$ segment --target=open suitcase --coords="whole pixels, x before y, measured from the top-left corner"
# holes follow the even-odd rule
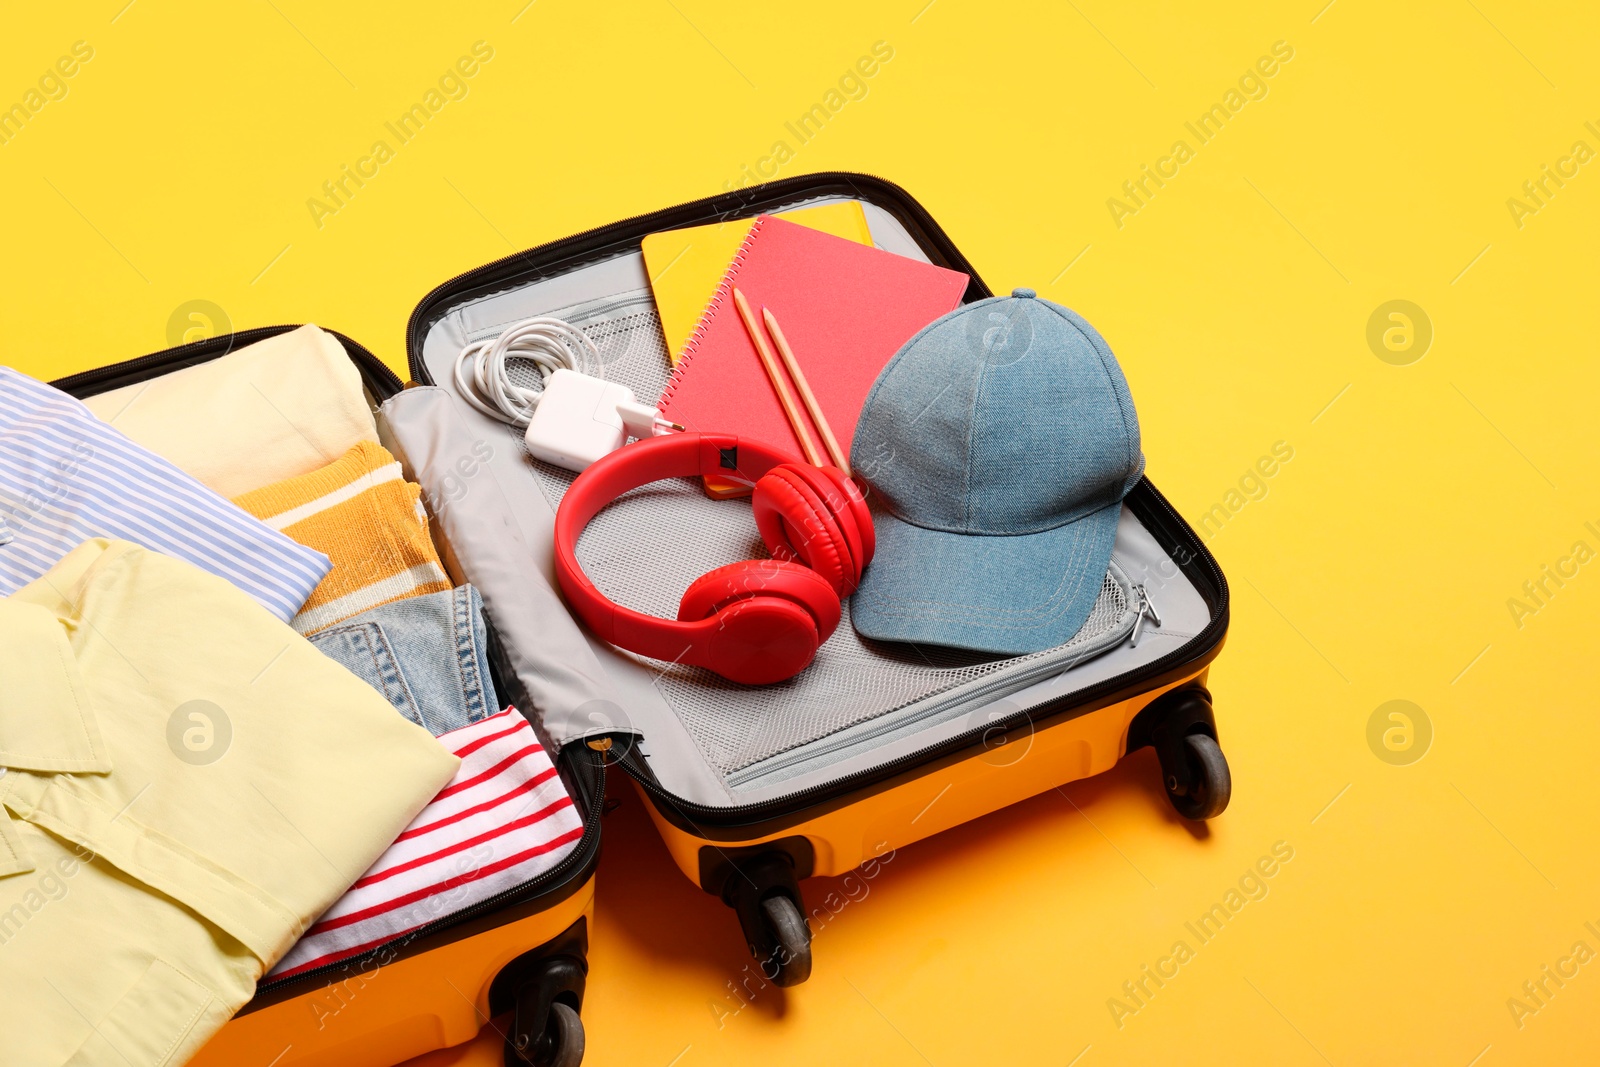
[[[282,1067],[383,1067],[472,1039],[492,1016],[512,1012],[506,1035],[506,1062],[575,1065],[582,1058],[583,1034],[579,1015],[586,982],[588,926],[592,919],[605,769],[599,755],[581,744],[562,751],[556,764],[585,828],[576,848],[556,866],[532,880],[471,907],[441,916],[422,928],[336,963],[280,979],[264,978],[251,1002],[220,1030],[191,1063],[203,1067],[232,1067],[242,1064]],[[52,384],[79,398],[146,381],[295,328],[276,326],[220,336],[58,380]],[[373,406],[401,391],[401,381],[371,352],[343,335],[334,334],[357,366]],[[500,693],[511,693],[498,664],[491,659],[491,670]]]
[[[493,262],[438,286],[414,311],[406,337],[413,386],[384,402],[382,413],[396,451],[436,504],[435,515],[457,568],[481,590],[504,642],[513,695],[556,745],[598,751],[633,780],[683,874],[734,907],[751,951],[774,983],[790,986],[810,974],[809,931],[799,881],[811,875],[840,875],[912,842],[1059,785],[1109,769],[1131,749],[1155,747],[1171,803],[1187,818],[1208,818],[1223,810],[1231,787],[1204,682],[1227,631],[1229,593],[1220,569],[1192,530],[1146,478],[1126,499],[1110,568],[1089,621],[1069,644],[1031,656],[1004,658],[868,643],[844,621],[799,677],[772,686],[739,686],[698,668],[643,659],[593,638],[569,617],[554,586],[551,537],[556,510],[573,474],[532,459],[516,431],[473,410],[457,396],[453,368],[460,349],[533,315],[553,315],[582,327],[598,346],[605,376],[652,403],[666,382],[669,364],[639,245],[652,232],[849,199],[862,204],[876,246],[968,274],[967,302],[991,293],[930,216],[900,188],[866,175],[827,173],[782,180],[614,223]],[[611,600],[671,618],[688,583],[713,567],[761,554],[747,500],[712,500],[687,480],[638,489],[601,511],[577,545],[584,570]]]
[[[805,673],[782,686],[738,687],[703,671],[643,660],[591,638],[568,614],[554,585],[550,542],[555,510],[572,474],[531,460],[518,432],[476,413],[454,395],[451,366],[462,346],[535,314],[557,314],[583,327],[600,347],[607,376],[652,401],[667,381],[666,353],[638,248],[646,233],[850,198],[861,202],[877,246],[968,273],[970,302],[990,292],[926,212],[899,188],[870,176],[819,173],[722,195],[592,230],[490,264],[441,285],[415,309],[406,337],[414,388],[402,385],[368,350],[341,336],[377,408],[381,438],[423,488],[439,549],[453,580],[478,586],[493,633],[496,689],[528,714],[552,752],[586,827],[578,849],[556,869],[514,891],[327,969],[262,984],[255,998],[201,1053],[195,1064],[386,1065],[470,1039],[491,1016],[513,1011],[506,1062],[576,1063],[582,1040],[575,1013],[582,1001],[606,765],[631,777],[684,875],[735,908],[748,945],[775,984],[793,985],[808,976],[812,961],[800,880],[866,866],[917,840],[1064,783],[1108,769],[1128,750],[1155,746],[1173,805],[1188,818],[1208,818],[1223,809],[1230,789],[1204,680],[1226,634],[1228,591],[1220,570],[1192,530],[1146,479],[1127,499],[1110,572],[1085,629],[1062,649],[1011,659],[869,645],[843,624]],[[619,602],[669,616],[694,576],[756,552],[747,501],[711,501],[688,483],[632,493],[600,514],[578,546],[586,570]],[[55,382],[80,397],[150,379],[292,328],[284,325],[213,338]]]

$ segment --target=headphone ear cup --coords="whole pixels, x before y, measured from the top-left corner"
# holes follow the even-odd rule
[[[842,470],[832,466],[813,466],[799,463],[786,466],[790,474],[803,480],[827,509],[828,514],[843,533],[855,565],[853,590],[875,551],[875,535],[870,511],[858,486]]]
[[[839,624],[842,612],[839,598],[822,575],[797,563],[775,560],[739,562],[716,568],[692,582],[681,598],[678,619],[685,622],[701,621],[740,601],[757,598],[779,599],[805,610],[818,646],[832,634]]]
[[[824,466],[819,469],[836,487],[844,500],[846,510],[855,519],[856,527],[861,536],[862,550],[857,557],[862,571],[870,563],[875,551],[875,530],[869,505],[858,484],[841,470],[833,466]]]
[[[841,618],[841,603],[823,577],[797,563],[769,560],[737,563],[717,568],[693,582],[680,600],[680,622],[716,622],[688,661],[703,666],[734,682],[751,685],[768,684],[788,680],[810,665],[822,643],[836,630]]]
[[[786,464],[773,469],[757,481],[752,498],[753,515],[765,543],[774,559],[801,562],[825,579],[837,597],[849,596],[859,580],[859,574],[846,537],[831,511],[803,477]]]
[[[851,504],[832,478],[807,464],[783,464],[766,473],[755,485],[755,495],[750,502],[755,515],[755,523],[769,552],[779,560],[798,560],[826,578],[839,598],[848,597],[861,582],[861,573],[872,554],[872,545],[863,539]]]

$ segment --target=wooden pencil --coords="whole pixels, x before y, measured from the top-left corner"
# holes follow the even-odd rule
[[[840,469],[847,477],[851,475],[848,459],[841,448],[795,356],[771,310],[764,307],[763,314],[765,323],[808,411],[822,438],[834,465]]]
[[[816,445],[778,365],[742,291],[734,286],[733,291],[735,305],[761,360],[774,390],[809,463],[821,466],[826,460]]]

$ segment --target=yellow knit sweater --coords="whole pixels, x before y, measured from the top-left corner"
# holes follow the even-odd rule
[[[313,592],[291,624],[302,634],[314,633],[382,603],[452,588],[429,536],[427,516],[420,503],[421,487],[405,481],[395,458],[376,442],[363,441],[326,467],[268,485],[235,498],[237,505],[300,543],[328,554],[333,568]]]

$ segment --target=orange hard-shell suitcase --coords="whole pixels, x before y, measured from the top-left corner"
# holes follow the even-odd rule
[[[802,982],[811,969],[810,935],[799,881],[813,875],[840,875],[930,835],[1070,781],[1105,771],[1134,748],[1155,748],[1170,801],[1188,819],[1211,818],[1226,806],[1232,782],[1219,746],[1206,675],[1228,629],[1228,589],[1220,568],[1189,525],[1145,478],[1126,499],[1116,550],[1082,653],[1026,663],[870,645],[843,622],[801,676],[775,686],[736,686],[696,668],[644,659],[599,642],[561,612],[552,593],[550,528],[571,474],[536,461],[514,431],[475,412],[459,398],[452,368],[461,349],[530,316],[553,315],[583,327],[599,347],[602,373],[651,403],[667,383],[667,355],[640,250],[647,234],[839,201],[859,203],[876,246],[968,274],[967,302],[992,294],[927,212],[902,189],[869,175],[826,173],[780,180],[617,222],[507,257],[443,283],[415,308],[406,338],[413,387],[391,403],[389,424],[429,493],[461,492],[440,510],[464,571],[488,595],[508,580],[543,597],[543,613],[504,619],[521,657],[514,670],[532,680],[562,670],[571,684],[539,708],[543,726],[559,744],[583,741],[632,778],[682,873],[735,909],[749,948],[776,984]],[[631,608],[672,616],[684,587],[701,573],[759,551],[745,501],[709,501],[688,481],[629,493],[597,516],[576,546],[585,571],[613,599]],[[493,460],[470,463],[476,489],[459,480],[463,465],[487,441]],[[539,654],[538,642],[560,642],[561,656]],[[524,565],[509,569],[509,537]]]
[[[556,765],[586,829],[576,848],[557,866],[529,882],[469,908],[439,916],[420,929],[338,963],[260,985],[253,999],[189,1062],[197,1067],[388,1067],[419,1055],[473,1039],[492,1016],[505,1015],[506,1063],[576,1065],[583,1056],[584,1037],[580,1015],[587,974],[588,931],[594,914],[594,872],[598,861],[600,815],[606,772],[601,758],[585,745],[572,745],[559,754]],[[79,398],[134,384],[223,356],[232,350],[295,328],[275,326],[221,335],[58,380],[52,384]],[[402,382],[371,352],[342,334],[334,333],[358,368],[374,406],[401,391]],[[510,693],[499,665],[490,658],[499,693]]]

